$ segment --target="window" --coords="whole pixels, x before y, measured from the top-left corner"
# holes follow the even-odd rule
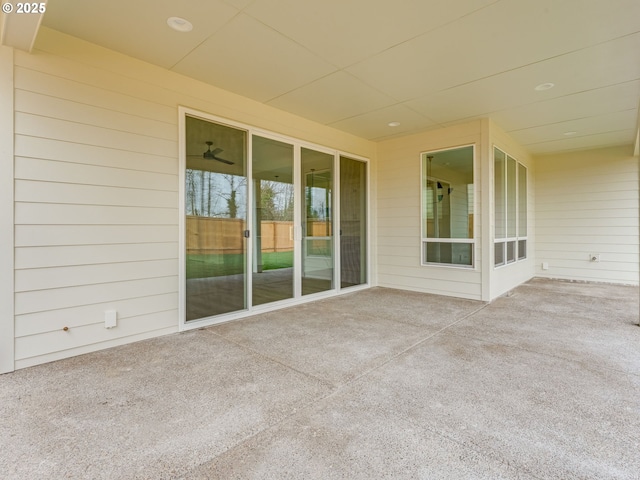
[[[472,267],[474,263],[474,201],[475,197],[474,180],[474,145],[425,153],[421,154],[422,223],[421,227],[422,247],[422,264],[437,264],[461,267]]]
[[[494,248],[494,266],[500,266],[526,259],[527,239],[527,169],[513,158],[494,146],[494,199],[495,207]]]

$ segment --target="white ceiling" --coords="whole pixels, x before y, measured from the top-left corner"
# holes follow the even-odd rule
[[[280,0],[49,0],[42,24],[61,31],[299,115],[374,141],[489,116],[534,154],[635,143],[640,95],[640,1],[636,0]],[[178,33],[167,26],[166,19],[172,16],[184,17],[195,26],[190,33]],[[556,87],[538,92],[534,87],[549,81]],[[400,122],[400,126],[388,127],[390,121]]]

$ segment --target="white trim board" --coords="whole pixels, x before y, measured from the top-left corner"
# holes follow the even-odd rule
[[[14,114],[14,72],[13,49],[8,47],[0,47],[0,373],[12,372],[15,368],[15,332],[14,309]]]

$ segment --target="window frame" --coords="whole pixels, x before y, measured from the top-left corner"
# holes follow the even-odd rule
[[[476,270],[476,256],[475,252],[476,242],[476,213],[478,210],[477,187],[477,181],[476,172],[477,170],[476,143],[469,143],[460,145],[424,151],[420,153],[419,157],[420,165],[420,265],[429,267],[452,268],[466,270]],[[427,174],[423,165],[425,156],[429,154],[465,148],[472,147],[472,171],[473,183],[471,184],[473,189],[473,223],[470,227],[473,234],[471,238],[434,238],[425,236],[426,230],[425,226],[427,211],[424,195],[426,186],[424,182],[427,178]],[[452,263],[430,262],[426,260],[426,247],[428,243],[461,244],[466,244],[471,245],[471,261],[469,265]],[[430,176],[429,179],[449,183],[449,181],[435,176]]]
[[[493,216],[494,220],[492,229],[493,257],[493,269],[499,269],[528,260],[528,212],[529,208],[528,189],[529,182],[528,167],[504,150],[493,144],[492,156],[493,160],[492,176],[493,194]],[[502,213],[504,222],[502,226],[505,232],[503,238],[496,238],[496,226],[497,208],[495,179],[496,175],[496,149],[504,155],[504,163],[502,175],[503,184]],[[509,159],[514,160],[516,166],[514,179],[515,195],[515,236],[509,236],[509,225],[508,202],[509,188],[508,167]],[[524,209],[527,226],[527,231],[524,236],[520,235],[520,213],[521,209],[520,174],[524,168],[525,178]],[[502,245],[502,263],[496,263],[496,250],[498,245]],[[513,248],[513,257],[510,259],[510,248]],[[521,254],[521,245],[524,245],[524,253]]]

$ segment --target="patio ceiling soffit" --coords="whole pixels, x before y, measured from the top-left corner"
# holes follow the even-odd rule
[[[46,9],[46,0],[36,3],[25,3],[20,5],[38,6],[38,12],[21,13],[17,12],[18,4],[8,3],[3,3],[2,8],[2,26],[0,43],[5,46],[13,47],[27,52],[31,52]]]

